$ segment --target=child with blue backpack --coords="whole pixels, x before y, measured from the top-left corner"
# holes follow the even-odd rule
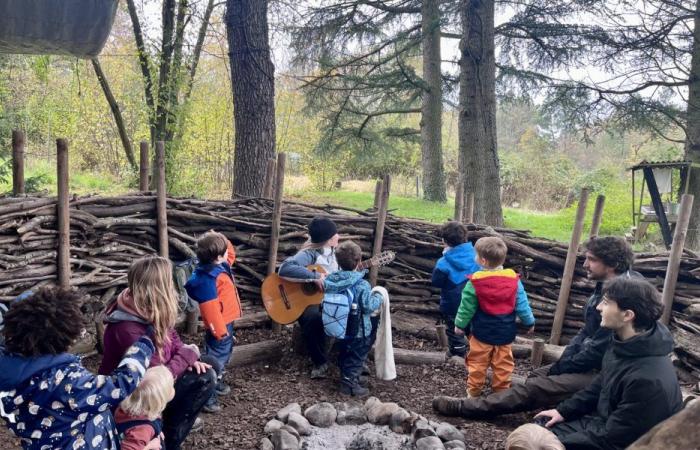
[[[360,376],[371,345],[372,326],[370,316],[383,303],[383,296],[377,292],[372,292],[369,282],[363,279],[367,271],[357,269],[361,261],[362,254],[360,246],[350,240],[340,244],[334,252],[340,270],[328,275],[324,280],[323,320],[326,333],[338,339],[339,351],[338,363],[341,375],[339,389],[342,394],[361,397],[369,394],[369,390],[360,384]]]

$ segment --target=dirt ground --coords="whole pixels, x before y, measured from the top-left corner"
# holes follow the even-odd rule
[[[311,380],[308,376],[310,365],[307,359],[296,354],[291,349],[291,334],[285,331],[275,336],[289,343],[288,348],[277,360],[229,370],[226,381],[233,386],[232,394],[222,399],[223,411],[215,415],[201,414],[205,422],[203,431],[190,435],[184,449],[257,449],[262,436],[265,423],[275,415],[276,411],[290,403],[297,402],[304,407],[323,401],[347,401],[348,397],[340,395],[336,388],[338,373],[334,367],[329,378],[322,380]],[[433,414],[431,403],[434,396],[439,395],[463,396],[465,383],[465,368],[447,364],[439,366],[419,366],[397,365],[398,378],[390,383],[370,378],[371,394],[386,402],[392,401],[411,411],[454,424],[465,431],[467,438],[467,447],[471,449],[502,449],[506,437],[511,430],[530,419],[531,415],[520,414],[505,416],[493,421],[472,421],[440,417]],[[434,343],[408,336],[394,334],[394,347],[411,349],[437,351]],[[274,338],[271,330],[260,329],[239,331],[239,345]],[[0,427],[0,450],[20,448],[6,427]],[[87,358],[84,362],[87,367],[94,369],[99,361],[99,356]],[[529,369],[524,361],[517,361],[516,373],[524,374]]]

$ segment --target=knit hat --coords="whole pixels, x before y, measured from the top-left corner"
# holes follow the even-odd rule
[[[334,236],[337,232],[336,224],[331,219],[324,217],[314,217],[308,225],[308,230],[312,243],[322,243],[327,241]]]

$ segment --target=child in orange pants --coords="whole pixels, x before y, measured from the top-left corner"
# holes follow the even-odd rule
[[[462,293],[462,298],[455,320],[455,334],[463,334],[466,327],[471,323],[471,333],[466,363],[468,371],[467,384],[468,397],[477,397],[481,394],[486,378],[486,373],[489,366],[493,369],[492,388],[494,392],[505,390],[511,387],[511,379],[514,363],[511,346],[516,334],[516,314],[524,325],[530,327],[528,333],[533,333],[535,320],[528,302],[527,296],[518,275],[511,269],[503,269],[507,253],[507,247],[503,240],[497,237],[486,237],[478,240],[475,246],[476,260],[484,269],[471,275]]]

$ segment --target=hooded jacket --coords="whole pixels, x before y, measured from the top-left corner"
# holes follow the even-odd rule
[[[588,387],[557,406],[557,410],[566,420],[566,427],[556,427],[552,429],[568,450],[577,448],[615,450],[625,448],[657,424],[682,409],[682,398],[676,373],[669,357],[673,349],[673,339],[668,329],[662,323],[657,323],[649,330],[623,342],[614,335],[603,359],[601,372]],[[571,427],[577,431],[571,433]]]
[[[321,275],[317,272],[308,269],[307,266],[312,265],[319,265],[329,274],[339,270],[335,254],[335,248],[324,247],[322,248],[313,248],[301,250],[294,255],[286,259],[280,266],[278,270],[278,275],[285,280],[296,282],[311,282],[320,278]]]
[[[151,420],[146,415],[134,416],[127,413],[120,407],[114,412],[114,418],[120,439],[120,444],[121,450],[142,450],[148,443],[162,432],[162,419]]]
[[[468,276],[481,269],[480,265],[476,263],[475,258],[476,254],[473,245],[469,242],[447,249],[442,256],[437,262],[432,274],[432,285],[441,289],[440,304],[440,311],[444,314],[453,318],[456,314],[460,304],[462,291],[468,280]]]
[[[471,331],[474,337],[484,343],[491,345],[505,345],[510,344],[514,341],[516,334],[516,314],[525,326],[529,327],[535,325],[535,319],[528,302],[527,296],[518,275],[511,269],[499,269],[497,270],[481,270],[469,276],[469,280],[462,293],[462,300],[455,319],[455,326],[463,329],[471,324]]]
[[[551,366],[548,375],[558,375],[568,373],[584,373],[595,370],[600,370],[602,360],[612,336],[612,331],[601,327],[601,313],[596,309],[602,298],[603,282],[597,282],[593,293],[589,298],[584,308],[584,326],[565,348],[559,360]],[[642,274],[629,270],[619,276],[644,278]]]
[[[383,296],[380,292],[371,293],[371,288],[370,283],[363,279],[367,271],[350,271],[340,270],[327,276],[324,281],[324,291],[328,293],[341,293],[346,290],[351,289],[355,302],[357,302],[362,314],[362,327],[358,327],[358,331],[356,337],[370,337],[372,330],[370,318],[371,313],[379,308],[383,301]]]
[[[228,335],[227,325],[241,317],[241,306],[231,267],[236,258],[235,249],[227,239],[228,253],[228,261],[218,264],[199,264],[184,287],[190,297],[198,302],[202,319],[206,327],[216,339],[221,339]]]
[[[110,411],[134,390],[144,375],[154,348],[149,338],[143,337],[130,347],[116,369],[110,376],[94,375],[83,367],[78,357],[67,353],[34,357],[25,357],[11,354],[0,357],[0,403],[2,415],[8,426],[21,440],[24,449],[58,448],[75,450],[84,449],[119,449],[115,424]]]
[[[106,325],[103,340],[104,344],[103,357],[97,373],[104,374],[111,373],[116,367],[128,348],[142,336],[146,335],[150,323],[137,314],[129,289],[125,289],[118,297],[117,301],[107,309],[104,321]],[[172,329],[169,333],[169,342],[166,342],[160,352],[156,351],[151,360],[151,366],[165,365],[177,379],[186,369],[199,359],[198,352],[182,343],[176,331]]]

